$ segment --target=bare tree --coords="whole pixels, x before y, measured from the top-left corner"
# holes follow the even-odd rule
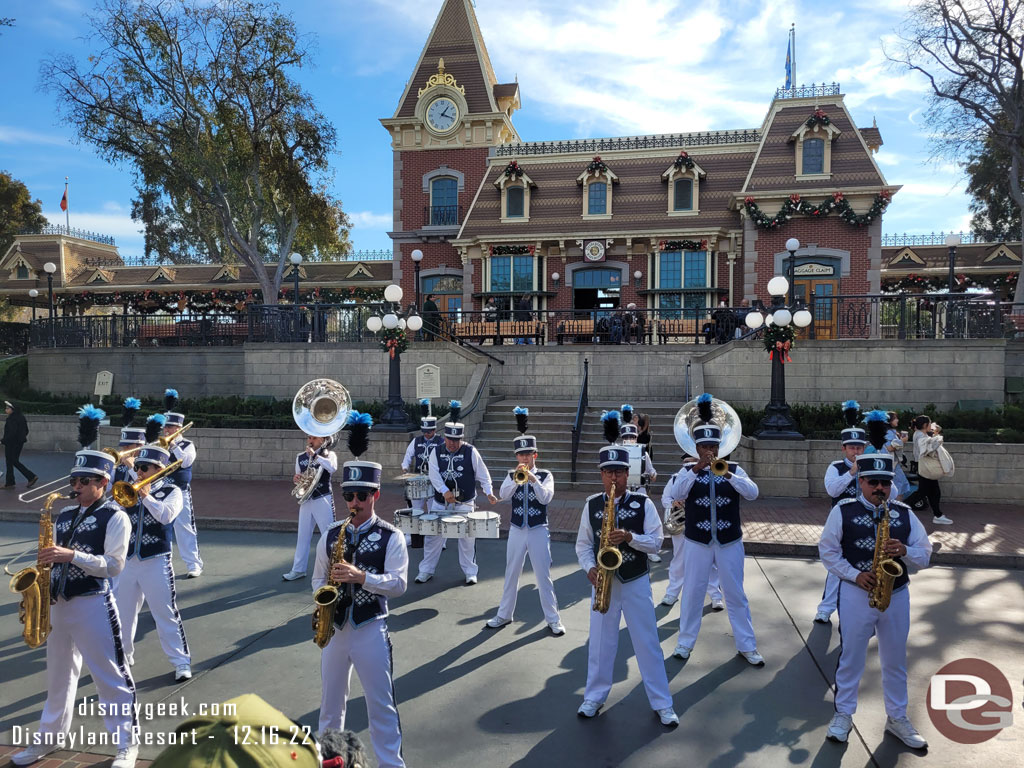
[[[1018,0],[922,0],[913,7],[899,34],[901,43],[896,50],[885,51],[889,60],[925,76],[931,87],[931,102],[926,116],[936,136],[933,142],[933,155],[951,157],[963,165],[967,156],[978,153],[986,141],[1009,156],[1008,187],[1014,203],[1024,212],[1024,190],[1022,183],[1024,160],[1024,5]],[[1017,304],[1024,302],[1024,267],[1013,298]]]
[[[337,250],[347,247],[347,220],[338,202],[328,194],[329,160],[336,143],[335,129],[291,76],[308,58],[291,18],[282,14],[276,4],[261,0],[102,0],[91,18],[93,53],[82,63],[67,55],[48,58],[41,66],[42,83],[57,94],[60,109],[84,142],[93,144],[107,160],[128,164],[134,170],[139,198],[132,207],[135,217],[146,224],[147,250],[154,247],[171,260],[197,255],[216,261],[241,261],[254,271],[266,303],[276,303],[286,261],[293,248]]]

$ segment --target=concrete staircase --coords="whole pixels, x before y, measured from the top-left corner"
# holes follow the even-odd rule
[[[514,401],[506,399],[492,403],[488,406],[474,443],[491,472],[497,490],[506,472],[516,465],[512,450],[513,438],[518,434],[512,410],[516,404],[529,408],[529,433],[537,436],[540,455],[538,465],[555,473],[556,487],[571,487],[590,493],[599,492],[602,488],[596,465],[598,451],[605,444],[599,415],[605,410],[619,407],[622,403],[593,403],[585,413],[577,466],[577,484],[570,485],[572,445],[572,431],[577,405],[575,401]],[[658,502],[665,483],[680,464],[680,450],[673,437],[672,428],[673,419],[682,403],[633,403],[636,413],[648,413],[652,420],[654,465],[659,475],[652,492]]]

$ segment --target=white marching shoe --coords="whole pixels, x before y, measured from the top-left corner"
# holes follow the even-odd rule
[[[433,577],[433,573],[420,572],[415,579],[415,583],[425,583],[429,581]]]
[[[830,624],[830,613],[825,611],[818,611],[814,618],[814,622],[821,624]]]
[[[836,712],[830,722],[826,737],[833,742],[846,743],[852,728],[852,716],[847,714]]]
[[[667,726],[674,727],[679,725],[679,719],[677,715],[671,707],[656,710],[656,713],[663,725]]]
[[[685,646],[679,643],[674,650],[672,656],[681,659],[688,659],[692,652],[692,648]]]
[[[175,667],[175,682],[191,679],[192,675],[190,664],[180,664]]]
[[[57,750],[58,745],[33,745],[11,756],[11,761],[14,765],[21,766],[26,766],[38,761],[48,754]]]
[[[922,737],[907,716],[899,718],[887,717],[885,731],[893,734],[909,747],[916,749],[926,749],[928,745],[926,740]]]
[[[119,749],[111,765],[111,768],[134,768],[138,755],[138,746],[134,745]]]
[[[713,598],[711,602],[711,607],[713,611],[718,612],[724,610],[724,602],[722,598]]]
[[[559,621],[557,621],[548,623],[548,626],[553,636],[560,636],[564,635],[566,631],[564,625]]]
[[[765,665],[764,658],[760,655],[756,649],[749,651],[744,651],[740,652],[747,662],[753,666],[760,667]]]
[[[675,604],[679,600],[679,596],[666,593],[660,602],[661,605],[671,606]]]
[[[603,706],[603,703],[601,703],[585,699],[578,709],[577,714],[582,717],[589,718],[593,718]]]
[[[293,581],[301,579],[306,577],[306,572],[299,572],[292,570],[282,575],[282,579],[286,581]]]
[[[488,620],[485,624],[485,628],[496,629],[507,625],[511,623],[511,619],[507,619],[496,616]]]

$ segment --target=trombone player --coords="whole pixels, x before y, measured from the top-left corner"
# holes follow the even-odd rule
[[[336,453],[330,449],[330,438],[307,434],[305,450],[296,457],[293,480],[297,485],[301,482],[313,484],[307,495],[300,500],[298,529],[295,553],[290,571],[282,575],[284,581],[294,581],[305,577],[314,524],[322,536],[335,519],[335,511],[331,480],[337,470],[338,462]]]
[[[191,679],[191,659],[182,619],[176,603],[175,580],[171,560],[170,530],[175,518],[182,512],[183,502],[181,490],[157,474],[170,465],[170,453],[158,445],[147,445],[134,458],[134,468],[139,480],[134,485],[138,500],[136,504],[125,507],[131,526],[127,560],[115,588],[118,610],[122,619],[122,642],[129,665],[134,665],[134,638],[139,614],[144,602],[148,603],[162,648],[173,669],[175,682]]]
[[[193,442],[182,437],[181,433],[185,431],[185,415],[175,411],[178,401],[178,392],[169,388],[165,392],[166,420],[163,430],[164,438],[174,438],[167,446],[173,460],[181,460],[180,468],[170,477],[170,482],[174,484],[181,490],[183,498],[183,509],[173,522],[174,540],[177,545],[180,555],[185,562],[188,578],[197,578],[202,574],[203,562],[199,551],[191,485],[194,463],[197,456],[196,446]]]

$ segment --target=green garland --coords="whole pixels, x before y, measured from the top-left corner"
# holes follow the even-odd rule
[[[678,157],[674,161],[673,163],[676,169],[680,169],[684,167],[688,170],[692,170],[695,164],[693,160],[689,158],[688,153],[681,151]]]
[[[816,206],[809,202],[803,200],[799,194],[793,194],[783,204],[780,210],[771,218],[762,212],[752,196],[747,196],[744,201],[745,210],[759,229],[774,229],[779,227],[798,213],[813,217],[825,217],[836,211],[843,221],[852,226],[863,227],[881,216],[891,202],[892,193],[884,188],[874,199],[867,213],[858,216],[842,192],[836,192]]]
[[[699,241],[683,239],[685,240],[666,240],[660,241],[658,245],[659,251],[706,251],[708,241],[705,239]]]
[[[509,255],[533,255],[535,252],[535,245],[499,245],[490,247],[490,255],[494,256]]]
[[[831,124],[830,119],[824,111],[818,108],[806,122],[807,127],[813,128],[816,125],[827,126]]]
[[[770,357],[776,354],[782,355],[782,362],[789,361],[788,351],[795,346],[795,340],[796,336],[795,329],[790,323],[785,326],[770,325],[765,327],[763,339],[764,346]]]
[[[908,274],[897,279],[886,282],[882,289],[887,293],[925,293],[942,291],[948,287],[948,277],[942,276],[925,276],[917,274]],[[1018,281],[1019,273],[1014,272],[1003,274],[993,274],[971,275],[961,273],[957,275],[954,287],[954,292],[961,292],[969,288],[983,288],[992,290],[997,292],[1003,289],[1015,289]]]
[[[382,351],[389,352],[391,357],[394,358],[396,354],[403,354],[408,348],[408,336],[404,329],[396,327],[392,329],[382,329],[380,345]]]

